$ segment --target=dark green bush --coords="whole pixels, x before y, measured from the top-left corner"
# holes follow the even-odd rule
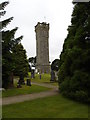
[[[88,95],[89,83],[90,85],[89,80],[89,75],[84,72],[78,71],[76,71],[70,80],[70,77],[66,77],[66,79],[64,79],[64,80],[60,85],[60,92],[64,95],[73,99],[77,100],[78,101],[85,102],[89,102],[88,99]]]
[[[68,34],[64,42],[63,49],[60,55],[60,63],[58,77],[60,92],[64,95],[75,100],[83,102],[90,102],[90,92],[87,91],[90,91],[90,33],[90,3],[75,3],[74,9],[73,10],[71,22],[71,26],[68,27]]]
[[[88,100],[88,95],[87,91],[79,90],[81,91],[76,91],[75,96],[76,100],[83,102],[87,102]]]

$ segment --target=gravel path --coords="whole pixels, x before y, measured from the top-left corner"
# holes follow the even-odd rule
[[[41,83],[33,82],[31,83],[37,85],[50,88],[57,89],[59,87],[46,83]]]
[[[2,104],[3,105],[14,104],[15,103],[27,101],[34,100],[34,99],[46,97],[55,95],[59,94],[58,87],[51,85],[42,83],[38,83],[34,82],[31,84],[35,84],[40,86],[44,86],[50,88],[52,88],[52,90],[42,92],[30,94],[25,95],[21,95],[10,97],[3,98],[1,99],[0,97],[0,106]]]

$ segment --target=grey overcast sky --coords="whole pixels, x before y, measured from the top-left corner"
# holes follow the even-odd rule
[[[71,16],[73,9],[73,7],[72,0],[9,0],[9,5],[5,8],[6,12],[5,16],[1,18],[3,18],[5,19],[13,16],[14,18],[12,22],[6,27],[9,29],[13,29],[11,28],[19,27],[19,28],[16,33],[16,37],[23,35],[24,37],[22,41],[22,43],[27,52],[27,55],[29,57],[27,58],[36,56],[36,45],[35,30],[35,26],[37,23],[38,22],[45,22],[50,24],[49,37],[49,59],[51,62],[55,59],[59,58],[59,56],[62,50],[63,44],[68,32],[67,31],[68,26],[71,24]],[[0,0],[0,3],[4,1],[7,1],[5,0]]]

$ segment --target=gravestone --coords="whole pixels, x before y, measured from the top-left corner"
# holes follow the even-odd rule
[[[51,77],[50,81],[53,82],[55,82],[55,73],[52,69],[51,72]]]
[[[19,78],[18,84],[23,85],[25,85],[24,77],[22,73],[20,75],[20,80]]]
[[[41,78],[41,72],[40,74],[40,80]]]
[[[31,86],[31,81],[28,77],[27,82],[27,86]]]
[[[31,78],[35,78],[35,71],[33,70],[31,70]]]

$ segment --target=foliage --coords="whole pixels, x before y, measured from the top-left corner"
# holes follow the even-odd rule
[[[27,76],[28,75],[29,67],[27,58],[26,54],[26,50],[24,50],[23,46],[20,42],[20,44],[16,44],[13,48],[13,52],[14,64],[14,75],[20,76],[21,72],[23,75],[23,76]]]
[[[36,57],[30,57],[29,60],[29,62],[33,63],[35,66],[36,61]]]
[[[12,17],[6,20],[0,21],[0,26],[1,24],[0,28],[0,32],[2,32],[2,80],[3,78],[2,83],[4,88],[8,88],[7,87],[9,83],[9,77],[11,69],[8,63],[8,61],[12,60],[10,59],[11,57],[11,51],[10,53],[11,48],[11,44],[7,43],[9,42],[12,37],[13,39],[14,33],[16,29],[15,29],[11,31],[8,30],[8,31],[3,30],[4,27],[9,24],[9,21],[10,23],[13,18]],[[4,15],[6,12],[7,11],[4,11],[5,6],[9,4],[9,2],[4,2],[0,4],[0,17]],[[10,45],[10,49],[9,47]]]
[[[59,78],[59,84],[61,93],[66,96],[82,102],[90,102],[90,99],[88,98],[89,94],[88,91],[90,88],[90,75],[89,73],[90,69],[89,65],[90,67],[90,3],[75,3],[74,9],[72,15],[71,24],[72,22],[71,26],[68,27],[68,34],[66,39],[65,39],[62,52],[60,56],[60,67],[58,76]]]
[[[31,73],[32,67],[35,67],[36,65],[36,57],[30,57],[28,60],[30,64],[29,66],[29,70]]]
[[[16,57],[13,51],[17,45],[21,43],[20,42],[23,37],[24,36],[21,36],[17,38],[15,38],[15,34],[18,28],[17,27],[11,30],[7,30],[3,29],[11,22],[12,19],[13,21],[13,17],[7,19],[6,20],[0,21],[1,26],[0,27],[0,32],[2,32],[2,87],[7,88],[11,86],[13,86],[13,72],[15,72],[16,67],[14,67],[18,65],[18,64],[15,59],[16,58],[20,57],[17,55],[16,55]],[[4,11],[5,6],[9,4],[9,2],[4,2],[0,4],[0,17],[4,15],[6,12],[7,11]],[[24,52],[25,57],[23,57],[23,60],[25,60],[26,56]],[[21,68],[22,64],[19,64],[19,65]],[[22,69],[20,68],[18,67],[18,70]],[[18,50],[17,54],[20,52]]]
[[[58,71],[59,69],[59,62],[60,60],[59,59],[55,59],[52,63],[51,65],[51,69],[55,71]]]

